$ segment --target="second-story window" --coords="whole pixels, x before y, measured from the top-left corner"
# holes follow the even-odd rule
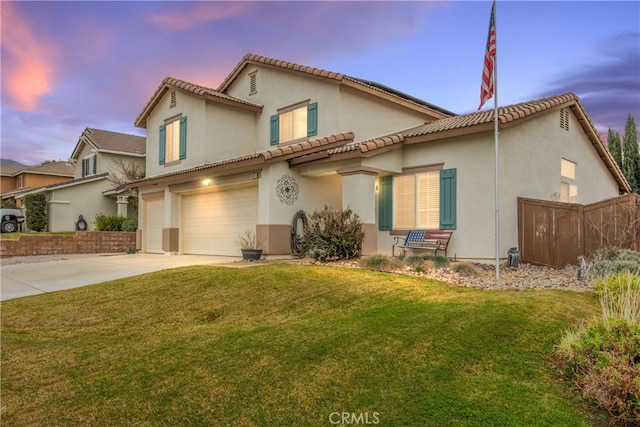
[[[94,175],[97,173],[97,168],[96,153],[91,155],[87,156],[82,160],[82,177]]]
[[[565,159],[561,159],[561,184],[560,201],[567,203],[578,203],[578,186],[576,180],[576,163]]]
[[[167,120],[164,124],[160,126],[159,137],[159,164],[165,164],[175,162],[186,158],[186,145],[187,131],[186,133],[187,119],[186,115]]]
[[[318,129],[317,109],[318,109],[317,103],[305,103],[301,105],[300,104],[280,110],[278,114],[271,116],[271,122],[270,127],[271,131],[270,140],[271,145],[293,141],[311,136],[317,135]]]

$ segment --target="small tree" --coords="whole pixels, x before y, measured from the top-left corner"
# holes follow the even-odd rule
[[[145,175],[144,165],[136,162],[130,161],[120,158],[113,159],[113,162],[118,170],[110,172],[107,179],[112,185],[114,190],[121,188],[126,184],[132,181],[143,178]],[[133,211],[137,212],[138,206],[138,194],[136,189],[131,189],[129,192],[129,206]]]
[[[633,192],[640,193],[640,153],[638,143],[637,129],[634,118],[630,115],[629,115],[626,122],[623,149],[623,172],[632,189]]]
[[[623,166],[621,141],[619,133],[614,131],[609,127],[608,134],[608,148],[612,156],[620,168],[622,169]]]
[[[26,221],[28,229],[38,232],[44,231],[46,229],[47,221],[47,209],[46,196],[44,192],[24,195],[24,200],[26,211]]]

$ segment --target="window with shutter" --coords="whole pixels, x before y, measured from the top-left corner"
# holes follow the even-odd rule
[[[84,177],[94,175],[97,173],[97,163],[96,156],[97,155],[93,154],[92,155],[85,157],[82,161],[82,177]]]
[[[187,140],[187,116],[182,116],[171,120],[160,126],[159,133],[159,163],[164,164],[178,161],[186,158]]]
[[[382,178],[380,182],[380,230],[387,230],[383,221],[387,219],[383,214],[385,198],[392,200],[392,218],[389,222],[393,229],[456,229],[456,169],[441,170],[422,172],[411,175],[405,175],[394,177],[388,191],[384,188]],[[388,194],[389,190],[393,194]]]
[[[308,137],[317,135],[318,131],[318,119],[317,114],[318,108],[317,103],[309,103],[280,111],[279,114],[270,116],[270,144],[274,145],[303,139]]]

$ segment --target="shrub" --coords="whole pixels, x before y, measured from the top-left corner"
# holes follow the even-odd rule
[[[121,227],[122,231],[129,232],[133,232],[137,230],[138,226],[138,222],[137,218],[133,218],[129,217],[124,220]]]
[[[47,206],[45,193],[28,194],[24,196],[24,200],[26,211],[26,218],[27,228],[33,231],[38,232],[44,231],[46,229],[47,221]]]
[[[322,262],[353,258],[359,255],[364,235],[362,224],[358,215],[353,213],[350,209],[343,210],[330,208],[326,206],[323,210],[314,212],[310,215],[309,224],[305,226],[301,242],[302,251],[312,258]]]
[[[597,251],[594,260],[593,264],[590,269],[590,274],[596,278],[603,278],[618,273],[626,271],[635,274],[640,274],[640,252],[633,251],[628,249],[624,249],[609,247]]]
[[[562,362],[565,373],[576,385],[587,399],[608,412],[616,419],[631,424],[640,422],[640,277],[630,273],[619,273],[599,282],[596,287],[602,310],[602,318],[564,333],[562,340],[556,350],[556,354]]]
[[[603,316],[604,323],[608,323],[610,319],[617,320],[625,320],[632,324],[640,324],[640,276],[626,272],[610,276],[596,284],[596,291],[599,295]]]
[[[362,257],[359,263],[360,267],[371,270],[376,271],[381,271],[388,272],[397,270],[401,266],[401,262],[397,258],[391,257],[384,255],[371,255],[373,256]]]
[[[442,256],[437,256],[425,254],[413,254],[408,256],[404,260],[405,264],[413,269],[418,272],[424,272],[431,269],[438,268],[445,268],[449,265],[449,261],[446,257]]]
[[[461,276],[468,277],[474,277],[478,275],[479,271],[477,267],[470,263],[466,262],[459,262],[452,265],[451,270]]]
[[[121,216],[115,215],[96,215],[96,221],[95,219],[96,226],[97,231],[122,231],[122,225],[126,218]]]
[[[408,256],[404,259],[404,264],[412,268],[416,271],[420,272],[425,271],[425,262],[430,256],[426,256],[417,254],[413,254]]]

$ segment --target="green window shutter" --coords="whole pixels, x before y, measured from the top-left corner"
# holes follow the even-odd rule
[[[92,172],[94,175],[97,174],[97,156],[95,155],[91,157],[90,163],[92,163]]]
[[[392,176],[379,177],[379,231],[387,231],[392,229],[393,198],[392,189]]]
[[[457,171],[454,167],[453,169],[445,169],[440,171],[440,229],[445,230],[451,230],[456,229],[456,213],[457,205],[456,196],[457,192],[456,187],[456,175]]]
[[[162,164],[161,165],[165,163],[166,145],[166,126],[167,125],[164,124],[160,125],[159,134],[159,164]]]
[[[308,104],[307,109],[307,136],[313,136],[317,135],[318,131],[317,127],[318,125],[318,120],[317,116],[318,110],[317,102],[315,103]]]
[[[179,130],[180,134],[179,145],[179,159],[186,159],[187,130],[187,118],[188,117],[184,116],[180,118]]]
[[[275,114],[270,117],[270,144],[273,145],[277,145],[279,142],[279,114]]]

